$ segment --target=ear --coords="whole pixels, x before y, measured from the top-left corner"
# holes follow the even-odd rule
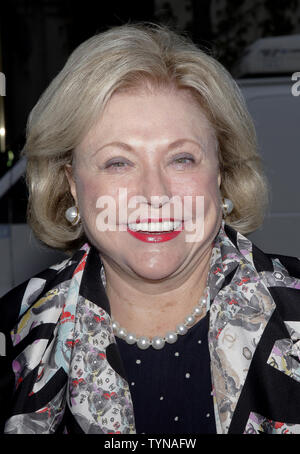
[[[70,191],[73,197],[76,204],[77,206],[78,204],[77,194],[75,180],[74,178],[72,165],[68,164],[66,164],[65,167],[65,173],[69,183],[70,189]]]

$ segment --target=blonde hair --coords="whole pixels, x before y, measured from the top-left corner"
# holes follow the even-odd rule
[[[28,221],[36,236],[44,243],[51,247],[71,252],[86,240],[82,225],[71,226],[65,218],[65,210],[74,204],[65,173],[65,165],[72,163],[73,150],[96,121],[110,98],[118,90],[132,88],[148,83],[154,86],[171,86],[190,90],[197,99],[215,130],[219,149],[219,164],[222,178],[221,195],[234,201],[234,209],[225,222],[243,234],[253,232],[262,224],[268,201],[268,188],[257,149],[255,128],[237,84],[223,66],[207,53],[201,50],[186,37],[174,32],[165,26],[148,23],[138,23],[114,27],[103,33],[97,34],[83,43],[71,54],[64,67],[45,91],[30,114],[27,127],[27,139],[24,150],[27,160],[26,178],[29,190]]]

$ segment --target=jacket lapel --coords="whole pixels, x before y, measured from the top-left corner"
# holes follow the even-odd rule
[[[211,299],[209,337],[209,345],[211,360],[211,371],[213,387],[217,433],[227,433],[239,398],[241,393],[257,346],[268,322],[275,308],[275,304],[265,284],[254,266],[252,252],[252,243],[245,237],[226,226],[226,230],[231,234],[231,239],[226,235],[223,223],[213,249],[210,276]]]

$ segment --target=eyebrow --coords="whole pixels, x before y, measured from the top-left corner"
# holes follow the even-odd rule
[[[127,144],[123,142],[115,141],[104,145],[97,149],[92,155],[93,156],[94,156],[100,151],[105,148],[110,146],[114,146],[122,149],[126,151],[130,152],[134,151],[133,147],[132,147],[128,144]],[[191,139],[178,139],[167,146],[167,151],[171,150],[172,148],[176,148],[187,143],[191,143],[195,145],[204,150],[204,148],[205,148],[203,144]]]

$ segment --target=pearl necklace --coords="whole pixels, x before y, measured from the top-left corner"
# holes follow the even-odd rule
[[[191,314],[188,315],[183,322],[177,325],[175,331],[169,331],[162,337],[156,336],[151,339],[145,336],[137,336],[132,333],[128,333],[126,329],[120,326],[120,325],[112,316],[112,325],[114,334],[118,337],[124,340],[129,344],[132,345],[136,343],[139,348],[143,350],[147,349],[150,346],[157,350],[162,349],[166,343],[172,344],[176,342],[178,338],[178,335],[182,335],[186,334],[197,318],[201,316],[205,307],[207,310],[207,305],[209,301],[209,287],[207,286],[204,291],[203,295],[200,299],[198,303],[194,308]],[[105,289],[106,287],[106,278],[103,265],[101,268],[101,278]]]

